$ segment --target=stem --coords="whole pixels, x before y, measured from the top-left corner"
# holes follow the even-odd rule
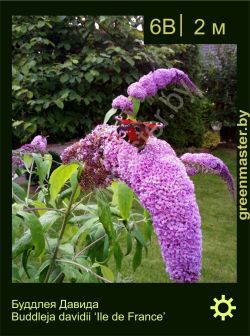
[[[26,203],[28,206],[28,202],[30,190],[31,180],[33,170],[34,160],[33,158],[31,166],[30,171],[29,177],[27,190]]]
[[[108,283],[112,283],[111,281],[99,275],[91,270],[91,269],[77,263],[73,261],[64,259],[57,259],[58,262],[63,262],[71,264],[83,269],[87,272],[89,272],[95,276],[97,278],[103,280],[103,281]]]
[[[51,208],[35,208],[37,207],[31,208],[27,207],[26,206],[25,211],[31,212],[29,211],[45,210],[43,211],[52,210],[58,212],[63,212],[62,210]]]
[[[76,205],[72,208],[72,212],[76,209],[78,205],[82,203],[85,198],[90,197],[90,196],[92,193],[91,191],[90,193],[82,197],[80,201],[76,203]],[[89,199],[88,200],[89,202]]]
[[[71,212],[71,208],[73,203],[75,194],[78,186],[78,184],[76,184],[74,190],[73,188],[72,192],[67,210],[65,214],[61,229],[60,233],[55,250],[52,257],[50,265],[45,278],[44,282],[47,283],[49,279],[49,277],[52,271],[57,255],[59,249],[63,236],[67,223],[69,217]]]
[[[25,204],[26,206],[26,202],[25,202],[21,199],[13,192],[12,193],[12,198],[16,199],[14,200],[17,201],[22,204]]]
[[[91,247],[101,240],[105,238],[106,234],[97,239],[95,241],[88,245],[83,249],[76,254],[73,259],[74,260],[82,254]]]

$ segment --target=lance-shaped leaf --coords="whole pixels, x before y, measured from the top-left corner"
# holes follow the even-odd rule
[[[31,234],[32,242],[35,248],[35,256],[38,257],[44,251],[45,247],[45,242],[42,225],[41,224],[39,220],[35,215],[31,213],[27,213],[21,210],[18,214],[22,217],[23,217],[27,225],[29,226]]]
[[[115,233],[113,225],[111,213],[109,204],[107,198],[103,192],[98,189],[96,192],[96,197],[98,208],[98,214],[100,222],[102,223],[104,228],[110,239],[111,240],[113,240],[115,236]]]
[[[108,123],[108,122],[113,115],[117,112],[117,109],[111,108],[106,114],[104,118],[104,124]]]
[[[125,183],[121,182],[119,182],[116,191],[115,189],[115,193],[117,193],[117,196],[112,199],[117,199],[117,204],[120,211],[121,215],[124,220],[128,220],[130,213],[130,212],[132,205],[134,193],[133,192]]]
[[[55,200],[58,194],[67,180],[69,180],[72,175],[76,170],[78,168],[78,164],[74,163],[67,165],[62,165],[53,171],[49,180],[50,188],[50,198],[52,202]]]

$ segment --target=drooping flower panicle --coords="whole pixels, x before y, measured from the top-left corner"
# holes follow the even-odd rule
[[[163,258],[166,263],[168,272],[171,279],[177,282],[193,282],[199,280],[201,265],[201,236],[199,211],[196,203],[193,184],[186,173],[185,167],[175,154],[172,148],[165,142],[154,137],[150,137],[146,147],[140,152],[121,138],[117,136],[116,127],[105,125],[98,127],[84,139],[64,151],[61,157],[64,162],[80,159],[87,160],[88,165],[93,164],[92,160],[94,147],[98,146],[98,161],[105,169],[105,174],[109,181],[118,178],[128,184],[137,194],[142,204],[149,212],[153,221],[155,230],[160,243]],[[99,186],[97,180],[95,186]]]
[[[204,153],[193,154],[191,153],[186,153],[180,157],[181,161],[185,164],[188,175],[192,176],[199,173],[209,173],[213,174],[218,175],[227,183],[228,189],[234,200],[236,196],[234,180],[229,170],[225,164],[222,160],[210,154]]]
[[[27,153],[39,153],[43,154],[46,152],[47,148],[47,141],[46,137],[39,135],[35,136],[33,140],[29,144],[25,144],[18,149],[14,151],[13,155],[12,156],[12,170],[14,173],[17,168],[22,168],[24,167],[24,163],[21,159],[21,155]]]
[[[202,95],[200,91],[196,86],[190,79],[187,74],[180,70],[175,68],[171,68],[169,69],[158,69],[140,78],[139,81],[134,83],[129,86],[127,92],[129,96],[135,97],[140,100],[144,99],[148,96],[154,96],[160,88],[162,89],[169,85],[174,84],[180,84],[188,88],[199,96]]]
[[[81,175],[80,181],[80,185],[82,189],[89,191],[95,188],[104,187],[110,184],[113,179],[113,174],[106,170],[103,164],[103,151],[105,140],[109,138],[111,132],[112,126],[107,127],[101,126],[97,126],[92,132],[83,139],[67,148],[62,152],[61,157],[63,163],[68,163],[76,161],[85,163],[84,169]],[[116,136],[118,137],[116,130],[115,132]]]
[[[123,95],[120,95],[113,100],[112,105],[113,108],[120,109],[123,111],[127,111],[129,112],[133,110],[133,102]]]
[[[199,172],[210,172],[221,176],[228,184],[230,192],[234,190],[232,177],[226,165],[219,159],[209,154],[184,154],[181,158],[177,157],[175,152],[167,142],[158,139],[151,135],[145,147],[140,153],[137,148],[133,146],[117,135],[117,126],[99,125],[84,139],[64,150],[61,156],[63,162],[84,161],[87,166],[85,175],[81,178],[80,183],[83,188],[91,189],[102,186],[106,186],[114,179],[119,179],[132,188],[139,198],[141,203],[149,212],[160,244],[162,256],[171,280],[178,282],[195,282],[199,280],[201,272],[202,244],[201,220],[194,190],[194,186],[188,175],[193,175]]]
[[[176,68],[172,68],[168,69],[163,68],[152,71],[145,75],[140,78],[139,81],[130,84],[127,90],[127,94],[131,97],[136,98],[140,100],[144,100],[145,98],[150,97],[156,95],[158,90],[162,89],[169,85],[174,84],[180,84],[187,87],[187,88],[195,93],[199,96],[202,96],[201,92],[196,86],[184,72]],[[120,95],[114,99],[112,103],[112,107],[118,109],[125,113],[131,114],[133,110],[133,102],[127,97]]]
[[[45,153],[47,148],[47,141],[46,137],[39,135],[37,136],[35,136],[33,140],[32,140],[30,144],[31,144],[32,147],[33,145],[34,150],[41,153]]]
[[[146,90],[144,88],[141,83],[137,82],[135,82],[130,85],[127,90],[128,95],[136,98],[140,100],[144,100],[142,99],[146,98],[147,94]]]

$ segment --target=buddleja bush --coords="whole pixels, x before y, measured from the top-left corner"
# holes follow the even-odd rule
[[[120,273],[123,259],[133,253],[132,267],[134,272],[141,263],[143,250],[147,251],[152,231],[152,224],[147,212],[140,205],[132,190],[125,183],[115,181],[108,189],[98,189],[89,193],[81,191],[78,182],[83,167],[79,164],[61,165],[50,174],[52,159],[51,154],[23,153],[21,157],[24,163],[24,167],[19,169],[18,174],[29,173],[28,185],[25,189],[16,183],[14,175],[12,192],[13,202],[12,209],[13,239],[13,282],[117,282],[126,281]],[[33,175],[38,175],[39,184],[34,192],[30,181]],[[32,170],[35,165],[37,170]]]

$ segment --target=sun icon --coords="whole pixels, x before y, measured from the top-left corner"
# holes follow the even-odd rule
[[[234,300],[231,298],[227,300],[226,301],[225,295],[221,295],[221,299],[219,300],[216,298],[213,299],[215,303],[215,305],[214,306],[210,306],[210,310],[211,309],[215,310],[214,317],[220,316],[222,321],[225,321],[226,316],[228,316],[232,319],[233,315],[231,312],[231,311],[236,309],[236,306],[232,306],[231,303]],[[221,311],[222,310],[224,311]]]

